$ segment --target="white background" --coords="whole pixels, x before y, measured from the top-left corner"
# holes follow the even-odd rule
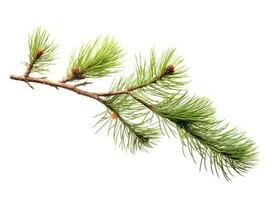
[[[0,2],[0,54],[1,58],[0,69],[1,92],[0,103],[0,200],[16,199],[39,200],[81,199],[256,199],[270,199],[271,160],[270,105],[271,32],[270,28],[271,10],[270,1],[216,1],[183,1],[177,0],[157,1],[122,1],[118,0],[110,1],[97,0],[93,1],[57,1],[47,0],[19,1],[9,0]],[[246,131],[247,136],[255,140],[259,148],[259,161],[256,167],[243,177],[236,176],[230,184],[206,171],[198,172],[198,166],[193,163],[191,158],[182,156],[180,142],[173,138],[163,138],[158,145],[148,153],[138,153],[134,155],[123,152],[114,145],[112,138],[107,136],[107,130],[103,130],[101,134],[95,135],[92,126],[97,120],[92,117],[105,108],[94,101],[70,92],[39,85],[35,85],[34,91],[22,82],[16,82],[9,79],[11,73],[20,74],[25,69],[21,63],[27,59],[27,34],[40,25],[44,26],[60,45],[60,58],[52,70],[51,78],[62,78],[72,49],[102,33],[108,33],[118,39],[127,53],[125,65],[125,70],[133,71],[134,55],[140,51],[146,54],[153,45],[158,49],[175,46],[189,68],[191,82],[188,87],[197,94],[210,97],[217,108],[219,116]],[[105,91],[113,78],[98,80],[93,90]]]

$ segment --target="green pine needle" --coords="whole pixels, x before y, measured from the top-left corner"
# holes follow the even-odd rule
[[[37,28],[37,29],[33,31],[33,33],[29,35],[28,41],[29,53],[29,63],[27,63],[27,67],[29,68],[30,67],[31,68],[31,72],[37,72],[41,73],[45,71],[49,71],[50,70],[46,67],[51,64],[56,58],[57,45],[55,44],[53,40],[50,39],[49,35],[45,30],[40,27]]]
[[[124,55],[123,51],[117,41],[116,41],[108,36],[106,37],[98,37],[94,42],[90,42],[87,44],[81,47],[78,54],[74,52],[71,57],[69,66],[67,72],[67,76],[70,76],[70,80],[79,79],[97,77],[102,77],[119,71],[119,67],[122,59]]]
[[[117,96],[113,96],[107,99],[107,110],[100,115],[103,115],[95,126],[100,124],[100,128],[97,132],[104,128],[107,123],[108,127],[108,134],[113,136],[115,143],[123,149],[128,150],[133,153],[139,150],[142,151],[147,151],[155,145],[161,134],[158,131],[157,126],[149,124],[151,117],[148,113],[148,110],[142,105],[127,95]]]

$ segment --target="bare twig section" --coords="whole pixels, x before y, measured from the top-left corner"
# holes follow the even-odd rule
[[[24,77],[28,77],[31,72],[34,65],[36,61],[36,59],[35,59],[28,65],[27,69],[24,74]]]
[[[28,76],[28,77],[23,76],[11,75],[10,78],[14,80],[21,81],[28,83],[30,82],[37,83],[38,83],[51,86],[57,88],[62,88],[68,90],[69,90],[78,94],[81,95],[94,99],[104,104],[105,104],[105,101],[99,97],[96,93],[89,92],[78,88],[75,86],[74,85],[65,83],[52,81],[47,79],[41,78],[32,77]]]

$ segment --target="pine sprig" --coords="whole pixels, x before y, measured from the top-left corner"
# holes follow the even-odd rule
[[[27,70],[24,76],[28,76],[31,72],[36,72],[40,73],[50,70],[46,67],[49,65],[56,59],[56,56],[57,46],[54,41],[50,39],[49,35],[46,30],[45,30],[40,27],[37,28],[37,29],[33,31],[33,33],[29,35],[28,41],[29,53],[29,62],[25,64],[27,64]]]
[[[218,176],[220,172],[228,181],[233,174],[234,170],[237,174],[242,174],[255,165],[256,157],[256,148],[255,144],[252,140],[245,137],[243,133],[236,128],[232,128],[222,120],[216,120],[215,111],[210,101],[206,98],[192,97],[187,96],[187,92],[183,94],[175,96],[169,100],[169,99],[157,106],[152,110],[159,116],[161,120],[167,119],[164,123],[172,127],[173,123],[177,131],[184,146],[187,147],[188,151],[194,160],[193,152],[197,152],[201,156],[200,169],[203,162],[206,169],[208,168],[206,162],[208,160],[212,173],[215,171]],[[162,131],[166,129],[160,127]],[[169,125],[168,121],[172,122]]]
[[[117,41],[116,41],[108,36],[106,37],[98,37],[94,42],[90,42],[82,46],[77,54],[74,52],[71,57],[69,65],[67,72],[67,77],[65,81],[78,80],[86,78],[101,77],[114,73],[118,72],[121,61],[123,57],[123,51]]]
[[[203,163],[206,170],[207,170],[207,165],[206,163],[208,160],[211,171],[219,176],[220,172],[227,179],[225,180],[230,180],[233,175],[233,171],[241,175],[246,172],[255,165],[256,161],[256,150],[255,143],[250,139],[246,138],[242,132],[235,128],[230,128],[227,124],[215,122],[206,124],[204,123],[190,123],[179,121],[176,123],[181,138],[184,142],[188,149],[192,157],[194,157],[192,151],[196,151],[201,157],[200,164],[200,170]]]
[[[127,90],[131,92],[146,92],[156,96],[157,97],[163,97],[166,90],[168,95],[170,93],[175,93],[181,89],[187,82],[186,77],[187,79],[186,69],[183,64],[183,59],[175,54],[176,49],[174,47],[163,52],[161,55],[157,56],[155,49],[152,49],[150,54],[149,59],[143,59],[140,55],[136,57],[136,72],[128,77],[126,78],[122,78],[117,82],[113,83],[111,90],[116,91]]]
[[[210,169],[213,174],[222,175],[229,181],[235,173],[242,175],[255,165],[257,154],[256,144],[237,128],[233,128],[223,120],[217,119],[215,109],[211,101],[206,98],[190,95],[184,86],[187,82],[187,75],[182,58],[176,55],[174,47],[165,51],[158,56],[153,48],[148,59],[144,59],[140,56],[136,56],[136,71],[126,78],[122,78],[111,85],[111,91],[103,93],[96,93],[83,90],[79,87],[90,83],[87,78],[96,78],[109,75],[118,71],[123,55],[123,51],[115,40],[109,37],[101,38],[82,46],[78,53],[72,54],[66,76],[62,81],[52,81],[44,77],[38,77],[28,76],[33,72],[41,73],[48,70],[47,66],[54,60],[57,47],[45,30],[38,28],[29,36],[29,61],[26,72],[22,76],[11,75],[11,79],[25,82],[32,88],[29,82],[42,84],[58,88],[62,88],[87,97],[94,99],[105,106],[106,110],[99,115],[98,126],[98,131],[104,127],[108,127],[108,134],[114,138],[115,143],[123,149],[128,150],[134,153],[139,150],[145,151],[154,146],[162,135],[173,135],[180,138],[184,154],[187,150],[195,162],[200,158],[200,168]],[[85,80],[76,83],[68,81]]]

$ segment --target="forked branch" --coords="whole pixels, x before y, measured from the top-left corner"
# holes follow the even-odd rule
[[[187,83],[186,70],[183,65],[183,60],[175,54],[175,49],[169,49],[157,56],[153,48],[148,59],[142,59],[141,56],[136,57],[136,72],[127,78],[121,78],[111,86],[110,92],[91,92],[81,87],[92,83],[89,79],[100,78],[117,72],[124,54],[118,43],[110,37],[100,37],[94,41],[82,46],[77,53],[72,54],[68,68],[63,80],[54,82],[46,77],[37,77],[31,76],[33,72],[43,73],[49,71],[48,67],[55,58],[57,46],[45,30],[38,28],[29,37],[29,59],[26,65],[26,72],[22,75],[11,75],[10,79],[24,82],[34,89],[30,83],[36,83],[50,86],[57,89],[61,88],[95,100],[103,104],[107,108],[104,112],[98,115],[101,128],[107,127],[117,145],[134,153],[137,150],[145,150],[154,146],[162,135],[178,135],[183,146],[195,161],[194,152],[200,156],[200,169],[203,164],[207,171],[208,162],[212,173],[221,174],[229,181],[234,172],[242,175],[255,165],[257,153],[255,143],[236,128],[232,128],[222,120],[217,119],[215,110],[212,104],[207,98],[191,95],[182,86]]]

